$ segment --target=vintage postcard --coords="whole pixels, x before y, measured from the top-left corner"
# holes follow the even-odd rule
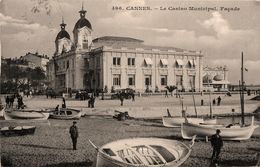
[[[0,0],[0,144],[1,166],[6,167],[92,166],[101,167],[138,167],[142,166],[157,167],[165,166],[170,167],[181,166],[185,167],[204,166],[260,166],[260,127],[260,81],[259,77],[260,67],[260,0],[232,1],[141,0]]]

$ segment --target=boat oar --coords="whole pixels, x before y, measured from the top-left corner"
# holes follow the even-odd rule
[[[195,134],[192,138],[191,145],[190,143],[189,147],[192,148],[195,142],[196,136]]]
[[[91,145],[98,151],[99,151],[99,149],[90,139],[88,140]]]
[[[171,115],[168,108],[167,109],[167,113],[168,117],[171,117]]]

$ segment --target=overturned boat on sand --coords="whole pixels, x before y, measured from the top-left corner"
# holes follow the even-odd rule
[[[10,127],[6,127],[0,128],[0,131],[1,135],[8,136],[19,135],[23,135],[34,134],[36,127],[34,126],[18,126],[12,127],[14,126],[8,126]]]
[[[49,113],[46,113],[34,110],[35,109],[8,109],[3,112],[5,120],[47,120],[49,117]]]
[[[61,108],[57,110],[53,109],[51,113],[50,114],[50,118],[59,119],[65,120],[76,119],[80,119],[80,118],[82,114],[83,113],[79,110],[68,108]]]
[[[192,141],[192,144],[188,146],[181,142],[176,140],[172,140],[156,138],[141,138],[125,139],[114,141],[104,145],[100,148],[97,148],[90,140],[90,142],[98,151],[96,167],[143,167],[147,166],[152,167],[162,167],[160,166],[169,167],[174,167],[179,166],[187,160],[190,155],[192,146],[194,145],[195,136]]]
[[[258,126],[259,125],[254,125],[254,117],[252,117],[252,120],[251,125],[243,126],[238,125],[234,125],[230,124],[226,126],[224,125],[215,125],[201,124],[183,123],[181,127],[181,133],[183,138],[186,139],[191,139],[193,135],[195,135],[199,138],[205,138],[206,136],[210,137],[214,134],[215,134],[217,129],[219,129],[221,131],[221,135],[223,140],[245,140],[249,139],[252,135],[254,131]]]

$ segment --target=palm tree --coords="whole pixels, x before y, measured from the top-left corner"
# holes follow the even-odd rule
[[[173,85],[169,86],[164,87],[171,93],[171,97],[172,96],[174,95],[172,94],[175,89],[177,89],[177,87]]]

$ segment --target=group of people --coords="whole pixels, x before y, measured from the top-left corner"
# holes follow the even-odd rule
[[[219,106],[220,105],[221,101],[222,100],[220,96],[217,98],[217,105]],[[212,104],[215,105],[216,105],[216,99],[214,97]]]
[[[88,107],[90,108],[94,108],[95,106],[95,96],[92,94],[88,101]]]
[[[17,95],[6,96],[5,99],[6,104],[6,108],[13,108],[13,103],[14,105],[15,98],[17,98],[17,107],[18,109],[22,109],[24,108],[23,97],[21,95],[17,94]]]

